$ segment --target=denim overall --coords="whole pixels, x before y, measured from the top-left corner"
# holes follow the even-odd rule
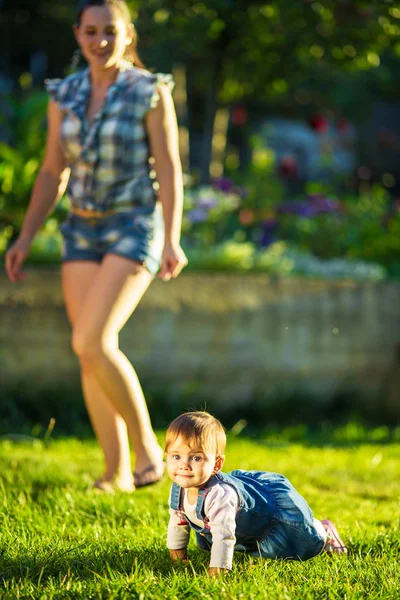
[[[224,483],[233,487],[237,494],[239,510],[236,515],[236,541],[235,550],[248,553],[254,556],[276,559],[281,558],[300,560],[307,560],[320,553],[324,545],[324,540],[315,528],[313,515],[307,503],[284,476],[276,473],[253,471],[235,470],[227,474],[221,472],[213,476],[204,487],[199,490],[196,508],[196,516],[205,523],[203,528],[189,521],[183,512],[183,499],[182,488],[176,484],[172,483],[170,507],[180,513],[196,534],[196,541],[201,548],[211,550],[212,537],[204,509],[205,498],[214,484]]]

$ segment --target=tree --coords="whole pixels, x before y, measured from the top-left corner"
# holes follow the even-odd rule
[[[350,71],[373,69],[379,66],[382,54],[389,48],[393,47],[400,32],[400,10],[398,3],[390,2],[355,0],[300,0],[296,2],[232,0],[208,0],[204,3],[185,0],[138,0],[130,2],[138,13],[138,28],[144,53],[159,66],[177,61],[185,63],[187,72],[190,126],[191,132],[201,125],[205,142],[203,146],[200,164],[203,182],[208,180],[213,128],[218,105],[258,98],[262,102],[279,101],[301,84],[312,72],[335,68]]]

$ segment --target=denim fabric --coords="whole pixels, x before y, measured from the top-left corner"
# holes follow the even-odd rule
[[[85,113],[91,92],[91,81],[89,68],[62,79],[46,80],[46,87],[52,99],[58,104],[62,114],[61,135],[61,144],[71,172],[66,192],[72,206],[80,209],[106,212],[110,210],[123,211],[137,205],[154,207],[157,197],[157,187],[154,170],[149,161],[150,151],[145,121],[146,113],[158,105],[159,97],[156,86],[164,82],[172,91],[173,85],[172,76],[163,74],[154,74],[135,67],[123,60],[115,82],[109,87],[103,105],[89,126]]]
[[[249,553],[252,555],[267,558],[282,558],[300,560],[306,560],[320,553],[325,542],[315,527],[313,514],[306,501],[294,488],[287,478],[277,473],[254,471],[234,470],[228,474],[222,473],[216,474],[199,493],[196,509],[197,517],[204,521],[204,528],[199,527],[189,521],[190,527],[195,530],[198,545],[204,549],[209,549],[212,543],[212,539],[204,510],[205,497],[212,486],[222,482],[232,486],[238,495],[239,507],[236,517],[236,550]],[[171,493],[171,508],[182,511],[181,488],[173,482]]]
[[[164,229],[161,206],[157,204],[155,210],[140,208],[126,212],[121,212],[100,218],[82,218],[72,212],[60,228],[64,238],[63,243],[62,261],[86,260],[100,263],[106,254],[116,254],[136,261],[143,264],[154,277],[160,266],[164,240]]]

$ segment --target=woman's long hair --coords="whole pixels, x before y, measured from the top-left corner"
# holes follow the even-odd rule
[[[95,6],[115,6],[120,12],[127,26],[132,24],[132,17],[125,0],[80,0],[77,8],[76,17],[76,25],[80,25],[82,15],[86,9]],[[125,58],[140,68],[145,69],[144,65],[140,59],[137,50],[137,36],[136,29],[133,28],[132,42],[127,46]]]

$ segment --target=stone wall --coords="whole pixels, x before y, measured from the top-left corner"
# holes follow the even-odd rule
[[[173,402],[183,395],[215,400],[220,406],[233,407],[290,395],[312,395],[316,402],[327,403],[339,395],[358,395],[370,403],[383,402],[390,412],[398,411],[400,392],[399,350],[400,346],[400,285],[393,283],[363,284],[348,282],[325,282],[301,279],[272,280],[262,275],[208,275],[185,273],[174,282],[166,283],[156,280],[121,334],[121,346],[135,366],[145,388],[161,390],[166,402]],[[58,270],[30,268],[27,280],[14,286],[0,275],[0,359],[1,379],[5,387],[22,378],[36,385],[52,382],[67,384],[79,380],[77,362],[70,349],[70,333],[63,307]]]

